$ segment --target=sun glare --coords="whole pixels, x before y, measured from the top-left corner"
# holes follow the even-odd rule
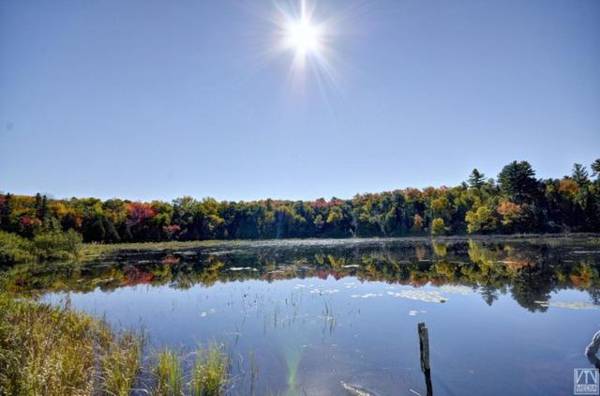
[[[292,48],[300,55],[306,55],[317,52],[319,50],[320,42],[320,38],[319,29],[315,26],[307,19],[304,17],[297,21],[291,21],[287,27],[286,38],[288,46]]]
[[[336,26],[332,17],[317,12],[316,3],[310,0],[297,0],[297,2],[289,1],[287,7],[281,6],[277,8],[278,14],[273,18],[276,28],[275,36],[277,41],[273,47],[276,51],[291,57],[290,74],[290,81],[297,87],[302,87],[308,75],[312,75],[322,92],[331,87],[337,88],[337,74],[332,62],[336,60],[335,51],[332,45],[334,40],[338,35],[338,26]]]

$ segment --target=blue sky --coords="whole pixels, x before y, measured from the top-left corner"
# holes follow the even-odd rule
[[[494,177],[505,163],[515,159],[529,159],[541,178],[568,174],[574,162],[589,163],[600,156],[600,0],[485,1],[336,0],[315,2],[314,21],[328,25],[327,52],[331,80],[318,67],[296,72],[302,81],[290,79],[293,51],[273,51],[278,41],[272,18],[278,8],[293,9],[294,2],[181,0],[176,2],[147,0],[65,1],[0,1],[0,190],[31,194],[40,191],[57,197],[86,196],[168,200],[184,195],[232,200],[267,198],[309,199],[335,196],[345,198],[360,192],[375,192],[410,186],[455,185],[466,179],[473,166]]]

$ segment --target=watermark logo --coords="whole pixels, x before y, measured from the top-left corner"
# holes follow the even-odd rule
[[[592,368],[575,368],[574,371],[574,395],[600,395],[599,377],[599,370]]]

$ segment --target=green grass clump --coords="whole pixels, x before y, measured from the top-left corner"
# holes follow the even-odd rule
[[[83,313],[26,300],[17,300],[0,292],[0,395],[42,395],[53,396],[94,394],[108,389],[101,381],[118,374],[112,371],[120,370],[119,375],[128,376],[124,383],[131,385],[134,379],[133,357],[138,357],[139,343],[134,341],[134,336],[116,337],[106,324]],[[104,364],[115,355],[128,356],[127,364]],[[127,394],[128,390],[119,394]]]
[[[107,344],[103,348],[106,353],[100,358],[101,378],[103,391],[108,395],[121,396],[128,396],[140,371],[140,363],[142,344],[140,337],[133,333],[125,333],[115,342],[109,339]]]
[[[154,371],[156,379],[155,389],[153,394],[157,396],[179,396],[183,394],[183,371],[180,360],[176,353],[167,349],[158,354],[157,363]]]
[[[227,380],[228,370],[228,358],[219,345],[213,344],[207,350],[199,349],[197,352],[196,362],[192,374],[191,388],[193,396],[215,396],[223,394]]]

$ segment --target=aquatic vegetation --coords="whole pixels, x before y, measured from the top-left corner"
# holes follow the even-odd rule
[[[193,396],[215,396],[224,394],[225,388],[228,378],[228,374],[229,360],[221,345],[212,344],[206,349],[199,349],[196,353],[196,361],[192,371],[191,392]]]
[[[473,289],[469,287],[465,286],[455,285],[443,285],[438,288],[443,292],[453,294],[468,295],[472,293],[473,293]]]
[[[156,367],[154,369],[154,374],[156,379],[156,383],[154,389],[153,394],[157,396],[179,396],[183,394],[184,384],[183,369],[178,355],[173,350],[165,349],[158,354]]]
[[[580,301],[569,302],[567,301],[536,301],[540,306],[545,307],[550,307],[567,309],[578,310],[600,310],[600,306],[588,302]]]
[[[401,290],[398,292],[394,292],[388,291],[387,294],[393,297],[406,299],[415,300],[426,302],[439,303],[443,303],[447,301],[447,298],[442,296],[439,292],[435,291],[413,290]]]
[[[140,364],[142,345],[142,339],[137,335],[130,332],[126,332],[115,342],[109,342],[103,346],[106,352],[101,356],[100,361],[102,385],[103,390],[107,395],[124,396],[129,395],[134,385],[136,379],[140,371]]]
[[[340,291],[337,289],[321,289],[315,288],[309,291],[310,294],[317,294],[321,295],[334,294],[338,293]]]
[[[361,298],[365,299],[369,298],[380,297],[384,295],[381,293],[366,293],[361,295],[359,294],[355,294],[351,295],[351,298]]]
[[[87,315],[62,307],[55,307],[26,300],[16,300],[4,294],[0,294],[0,394],[13,395],[28,394],[35,395],[39,394],[60,396],[71,394],[89,394],[102,391],[124,394],[129,393],[137,372],[139,353],[139,342],[134,334],[115,335],[107,325]]]

